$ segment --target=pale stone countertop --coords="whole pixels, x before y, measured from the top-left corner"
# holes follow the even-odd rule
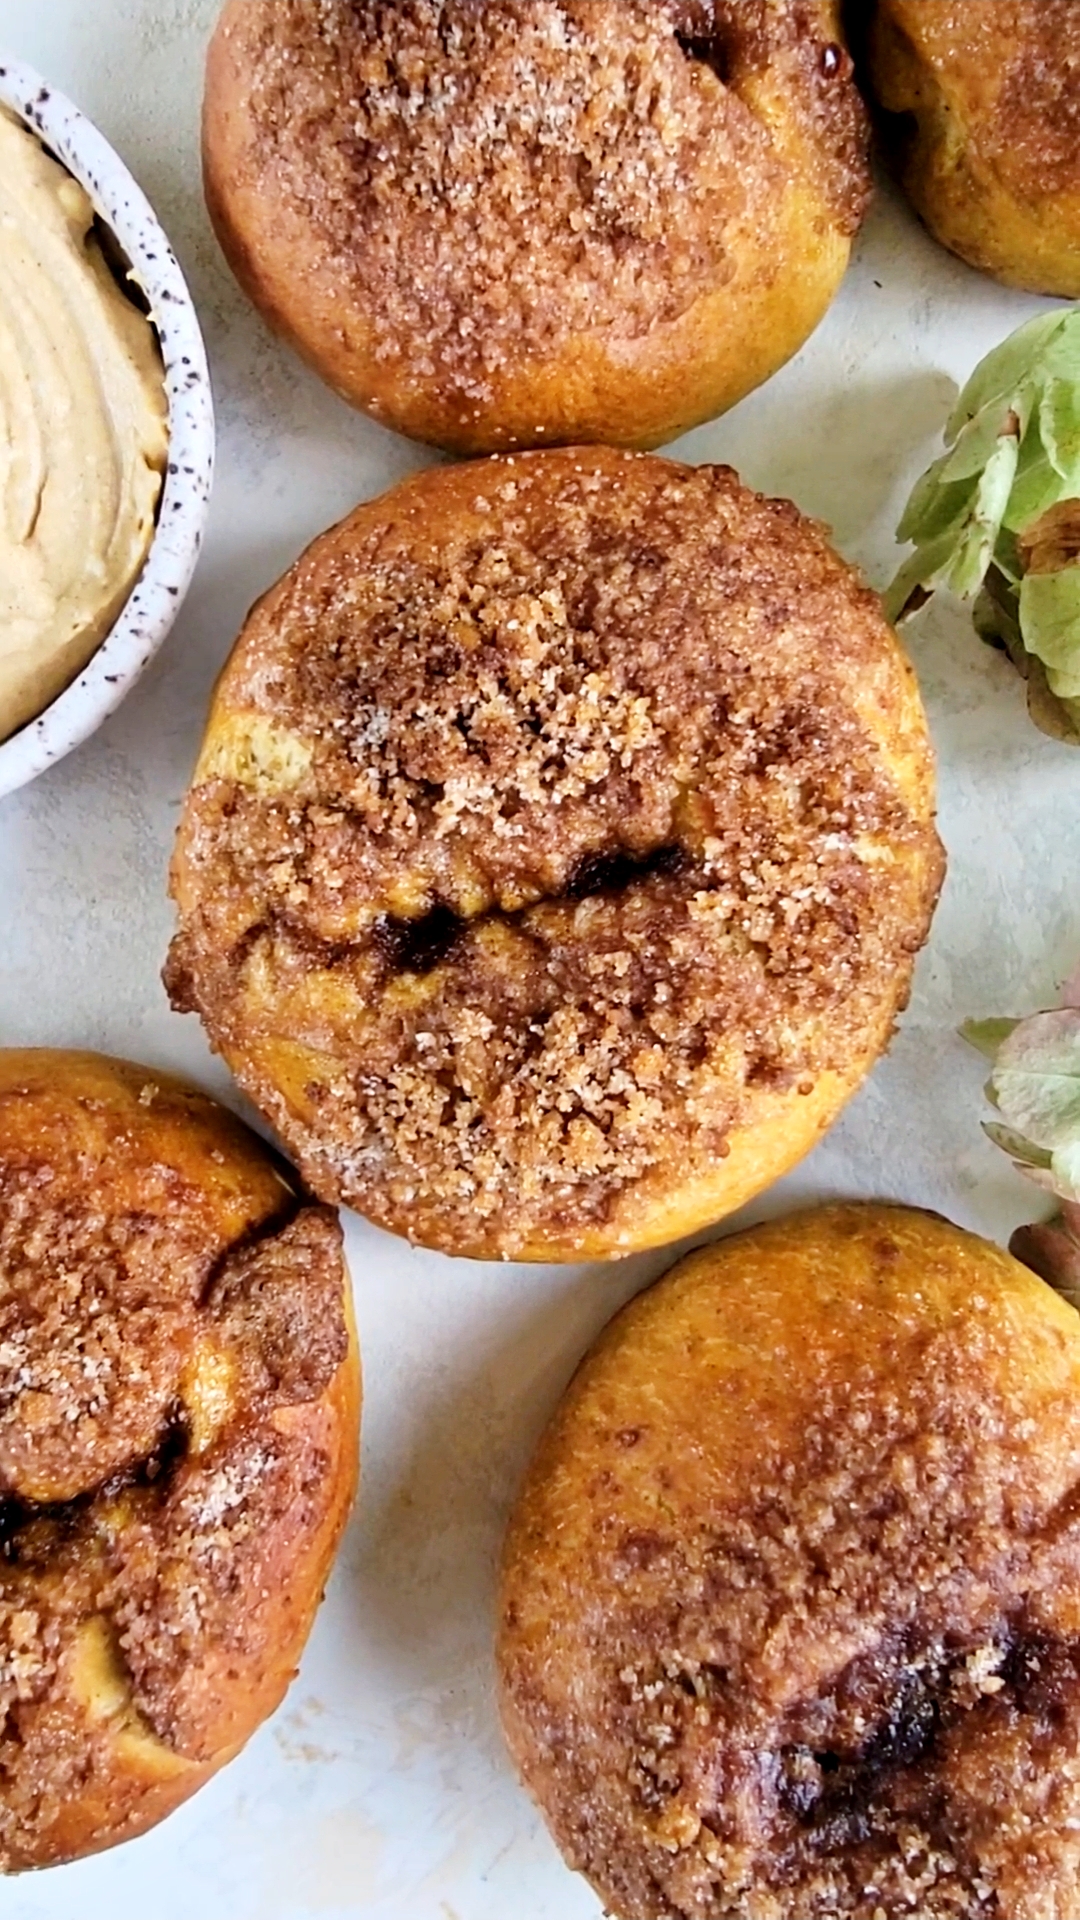
[[[596,1899],[565,1871],[505,1761],[493,1714],[489,1660],[493,1568],[503,1517],[532,1440],[591,1335],[629,1293],[671,1262],[669,1252],[605,1268],[553,1270],[474,1266],[418,1253],[355,1221],[350,1236],[366,1374],[363,1496],[299,1679],[281,1713],[219,1779],[151,1836],[86,1864],[9,1885],[1,1896],[6,1920],[577,1920],[600,1914]],[[316,532],[428,456],[351,413],[270,339],[234,288],[213,244],[198,195],[197,126],[201,58],[217,0],[0,0],[0,47],[34,64],[93,116],[146,188],[178,249],[204,317],[220,415],[220,467],[209,541],[191,598],[164,652],[123,708],[84,749],[0,807],[0,1041],[87,1045],[178,1068],[229,1092],[193,1021],[170,1013],[157,977],[171,927],[163,881],[178,804],[195,753],[210,685],[248,606]],[[1013,669],[980,645],[962,612],[930,613],[911,635],[941,761],[941,827],[951,855],[950,876],[910,1009],[891,1052],[818,1152],[752,1212],[774,1212],[797,1196],[874,1194],[920,1202],[999,1238],[1039,1203],[980,1133],[982,1064],[954,1035],[961,1017],[1047,1006],[1080,952],[1075,870],[1080,838],[1080,756],[1033,731]],[[726,419],[687,437],[686,458],[730,460],[755,485],[786,493],[833,525],[838,544],[881,584],[893,565],[891,531],[910,482],[932,454],[951,396],[976,359],[1040,303],[996,288],[938,250],[903,209],[882,192],[835,310],[796,362]]]

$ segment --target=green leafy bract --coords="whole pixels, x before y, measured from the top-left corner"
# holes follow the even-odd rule
[[[952,444],[964,424],[985,408],[996,403],[1012,404],[1014,397],[1031,378],[1033,368],[1039,365],[1058,343],[1057,338],[1073,315],[1057,310],[1037,316],[1025,323],[980,362],[961,393],[947,422],[945,437],[948,444]],[[1075,331],[1065,343],[1065,366],[1073,365],[1075,376],[1080,379],[1080,348]],[[1063,373],[1060,353],[1054,355],[1053,373]]]
[[[1080,1004],[1080,970],[1065,985],[1063,1007],[1021,1019],[990,1019],[966,1022],[961,1030],[965,1038],[994,1063],[986,1091],[1000,1118],[982,1124],[988,1137],[1010,1156],[1016,1169],[1060,1201],[1059,1210],[1050,1221],[1019,1228],[1010,1241],[1010,1250],[1080,1310]]]
[[[1020,625],[1026,646],[1043,661],[1051,690],[1059,699],[1068,700],[1080,699],[1080,567],[1072,565],[1057,572],[1045,574],[1027,574],[1020,583],[1019,596]]]
[[[1063,1198],[1080,1203],[1080,1011],[1073,1008],[1038,1014],[1020,1022],[999,1046],[989,1086],[1004,1123],[1026,1147],[1036,1149],[1032,1164],[1046,1167],[1052,1177],[1054,1191]]]
[[[963,1037],[988,1059],[994,1060],[1001,1045],[1020,1023],[1018,1019],[990,1018],[982,1020],[971,1020],[964,1022],[961,1031]]]

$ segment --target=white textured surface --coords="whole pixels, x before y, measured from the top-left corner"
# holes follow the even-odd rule
[[[494,1557],[509,1497],[535,1434],[593,1331],[668,1255],[596,1270],[469,1267],[418,1253],[356,1223],[350,1241],[367,1375],[363,1498],[300,1677],[284,1710],[220,1779],[153,1835],[110,1856],[4,1889],[4,1920],[596,1920],[597,1902],[564,1871],[503,1759],[492,1710],[488,1654]],[[0,40],[70,93],[118,147],[160,213],[191,279],[207,331],[220,411],[220,475],[205,560],[173,638],[132,697],[86,748],[0,808],[0,1042],[91,1045],[185,1070],[227,1092],[193,1022],[170,1014],[157,975],[171,926],[163,882],[177,806],[195,752],[210,684],[248,605],[318,530],[426,456],[351,414],[268,339],[231,285],[208,232],[198,196],[196,135],[201,56],[217,0],[0,0]],[[1047,1005],[1080,944],[1074,861],[1080,842],[1080,756],[1033,732],[1013,670],[979,644],[962,612],[931,611],[912,639],[940,755],[942,828],[951,856],[950,876],[909,1014],[890,1055],[816,1155],[753,1211],[773,1212],[797,1196],[866,1193],[919,1201],[1000,1238],[1039,1200],[979,1136],[981,1065],[953,1035],[962,1016]],[[953,391],[976,358],[1038,304],[997,290],[939,252],[883,194],[836,309],[798,361],[728,418],[689,437],[688,459],[728,459],[759,487],[788,493],[833,524],[839,545],[882,583],[893,563],[891,530],[910,481],[928,458]]]

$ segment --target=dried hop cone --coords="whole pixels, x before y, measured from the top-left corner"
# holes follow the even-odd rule
[[[939,587],[976,601],[973,618],[982,638],[1006,650],[1027,683],[1029,709],[1036,724],[1049,735],[1080,746],[1080,306],[1031,319],[982,361],[963,391],[945,429],[946,452],[917,482],[898,529],[898,539],[915,543],[885,597],[890,618],[898,620],[920,609]]]

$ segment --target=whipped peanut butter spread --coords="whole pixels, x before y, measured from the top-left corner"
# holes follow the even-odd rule
[[[0,741],[37,716],[85,664],[112,627],[142,568],[151,543],[167,448],[167,411],[162,364],[152,326],[117,287],[94,235],[92,203],[82,188],[17,120],[0,107]]]

